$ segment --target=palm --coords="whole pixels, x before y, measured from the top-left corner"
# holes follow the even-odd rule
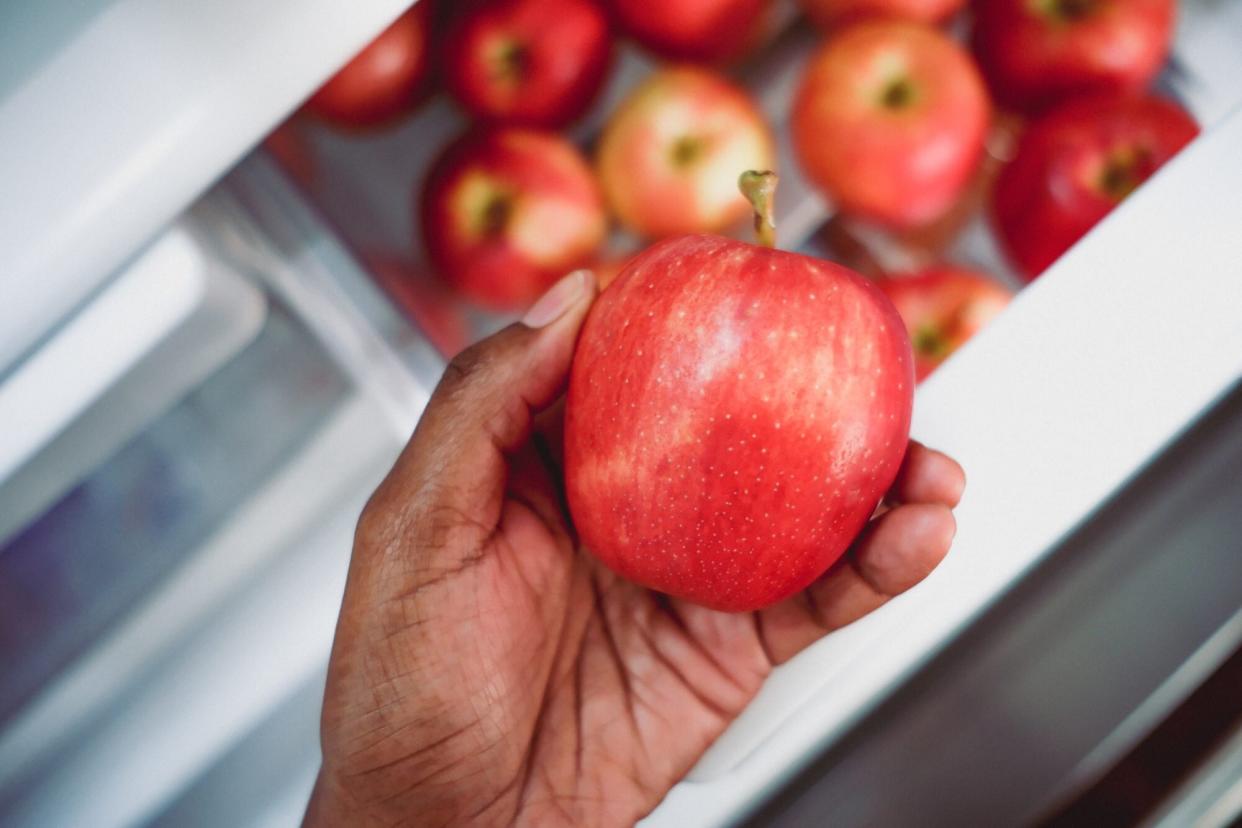
[[[539,826],[561,816],[569,824],[581,824],[588,813],[610,824],[631,823],[653,806],[753,696],[772,666],[760,638],[756,615],[731,615],[675,602],[622,580],[574,550],[569,536],[559,527],[550,527],[525,504],[511,503],[491,557],[497,564],[480,570],[479,616],[520,618],[522,622],[494,629],[489,648],[500,676],[523,690],[502,701],[525,732],[515,736],[525,749],[512,777],[496,791],[498,814],[517,813]],[[526,684],[540,689],[528,694]]]

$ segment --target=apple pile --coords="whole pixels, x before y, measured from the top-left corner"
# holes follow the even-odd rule
[[[773,0],[476,0],[454,4],[421,0],[310,98],[305,110],[317,119],[355,130],[388,125],[425,99],[433,75],[473,124],[426,179],[420,199],[422,245],[443,281],[477,305],[502,313],[520,309],[562,274],[560,268],[617,259],[600,227],[614,220],[633,243],[693,232],[732,232],[748,209],[733,185],[738,170],[779,168],[774,131],[729,68],[767,44],[777,19]],[[823,42],[805,62],[787,123],[796,164],[839,214],[896,245],[931,236],[916,269],[951,266],[940,258],[982,197],[1002,246],[1019,277],[1029,282],[1196,134],[1191,119],[1174,104],[1146,92],[1169,53],[1177,0],[798,0],[808,22],[823,31]],[[611,112],[598,112],[619,38],[628,38],[658,61],[655,68],[628,91],[610,93]],[[580,231],[529,232],[538,217],[571,206]],[[534,141],[549,153],[511,151]],[[1012,160],[1000,139],[1017,135]],[[573,128],[577,141],[552,131]]]
[[[352,129],[384,126],[419,102],[432,54],[442,86],[472,122],[467,131],[443,151],[424,182],[420,198],[420,231],[428,259],[447,285],[482,308],[509,313],[529,304],[568,269],[599,261],[609,214],[638,237],[651,240],[681,233],[725,231],[749,210],[734,184],[740,170],[775,168],[775,143],[770,130],[747,93],[719,71],[683,63],[658,70],[630,92],[598,136],[593,166],[576,144],[555,130],[579,124],[599,97],[612,63],[616,33],[624,32],[655,55],[717,64],[739,58],[761,40],[770,0],[711,0],[673,3],[654,16],[647,4],[615,0],[486,0],[430,7],[422,0],[309,100],[306,111],[319,119]]]
[[[446,21],[441,66],[444,86],[475,123],[432,169],[421,196],[422,236],[429,258],[448,284],[483,308],[509,312],[529,304],[568,269],[599,260],[608,212],[636,237],[656,239],[683,233],[724,231],[739,221],[749,209],[734,184],[740,170],[775,167],[774,140],[756,105],[744,91],[718,71],[684,63],[657,70],[627,94],[596,138],[594,171],[574,144],[551,130],[580,122],[598,97],[612,60],[614,34],[609,20],[657,55],[714,62],[737,58],[751,45],[770,4],[765,0],[714,0],[670,5],[666,14],[652,16],[644,4],[590,0],[483,0],[457,8]]]

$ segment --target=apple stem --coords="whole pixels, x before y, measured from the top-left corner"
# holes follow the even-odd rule
[[[774,196],[779,177],[774,172],[749,170],[741,174],[738,183],[739,188],[754,209],[754,227],[759,245],[775,248],[776,242],[774,215]]]

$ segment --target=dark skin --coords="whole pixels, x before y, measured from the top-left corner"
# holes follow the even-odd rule
[[[628,825],[650,812],[748,703],[772,669],[820,638],[868,613],[923,579],[947,553],[955,528],[952,512],[965,486],[962,470],[951,458],[912,442],[888,500],[842,560],[803,593],[759,612],[731,615],[668,598],[613,576],[579,547],[560,492],[558,407],[578,330],[596,290],[589,274],[573,274],[549,293],[524,320],[458,356],[447,370],[405,451],[371,499],[360,520],[330,665],[322,721],[323,766],[306,816],[306,825]]]

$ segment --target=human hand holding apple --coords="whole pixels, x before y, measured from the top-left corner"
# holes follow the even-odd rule
[[[614,575],[584,550],[564,508],[557,399],[563,389],[580,326],[595,294],[589,273],[574,273],[551,289],[522,320],[456,357],[433,394],[405,451],[368,502],[359,522],[327,678],[322,717],[323,761],[304,825],[367,828],[418,819],[435,825],[632,825],[652,810],[753,697],[772,670],[831,631],[853,622],[922,580],[945,554],[954,530],[952,511],[965,485],[960,467],[944,455],[911,442],[882,514],[871,520],[846,557],[805,592],[756,613],[724,613],[653,592]]]
[[[609,22],[595,0],[491,0],[463,8],[446,35],[443,49],[445,86],[470,113],[482,120],[541,127],[559,127],[580,116],[595,98],[604,81],[611,59],[612,46]]]

